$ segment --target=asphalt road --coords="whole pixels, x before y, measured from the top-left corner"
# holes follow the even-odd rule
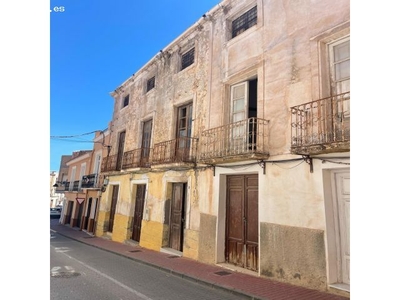
[[[214,300],[218,299],[225,300],[234,300],[247,299],[231,293],[187,280],[158,269],[100,249],[73,240],[55,233],[51,233],[50,240],[50,299],[55,300],[111,300],[115,299],[122,300],[177,300],[181,299],[188,300]]]

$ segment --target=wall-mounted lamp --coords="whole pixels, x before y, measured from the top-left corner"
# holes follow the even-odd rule
[[[105,192],[108,184],[109,182],[109,181],[108,177],[105,177],[103,183],[103,185],[101,189],[102,192]]]

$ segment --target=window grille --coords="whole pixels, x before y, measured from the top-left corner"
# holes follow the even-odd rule
[[[148,80],[147,83],[147,92],[151,90],[155,87],[155,76],[154,76]]]
[[[195,50],[193,47],[192,49],[183,54],[181,60],[181,70],[185,69],[186,68],[194,63],[194,56]]]
[[[237,18],[232,22],[232,38],[233,38],[245,31],[253,26],[257,24],[257,6],[254,7]]]

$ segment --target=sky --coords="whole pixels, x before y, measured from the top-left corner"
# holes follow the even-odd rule
[[[199,20],[202,15],[220,3],[220,0],[203,0],[199,1],[169,0],[142,1],[122,0],[111,1],[75,0],[51,0],[50,29],[50,171],[59,171],[61,155],[70,155],[73,151],[92,149],[93,131],[106,129],[112,118],[114,99],[108,94],[121,84],[188,28]]]
[[[112,116],[113,100],[109,94],[156,54],[219,2],[218,0],[158,0],[148,1],[130,0],[56,0],[43,1],[20,0],[0,2],[0,30],[2,41],[0,52],[1,97],[0,106],[2,170],[3,197],[1,207],[4,215],[0,219],[3,240],[7,246],[1,248],[0,254],[11,262],[6,267],[7,278],[2,281],[4,295],[17,293],[19,298],[31,298],[37,295],[41,299],[49,299],[49,248],[48,221],[49,169],[58,171],[61,155],[71,154],[73,150],[92,149],[92,143],[82,143],[91,139],[82,134],[106,128]],[[351,1],[351,91],[352,95],[351,138],[351,249],[352,253],[351,272],[351,299],[394,299],[398,293],[398,270],[400,266],[399,219],[399,177],[400,161],[397,157],[397,132],[399,116],[399,81],[400,57],[396,41],[400,21],[395,1],[385,0],[376,2]],[[69,139],[51,139],[50,136],[77,136]],[[65,6],[65,12],[49,12],[56,7]],[[26,280],[26,274],[35,274]],[[90,107],[90,113],[84,110]]]

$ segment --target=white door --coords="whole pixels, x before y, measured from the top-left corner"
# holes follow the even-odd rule
[[[338,270],[339,280],[350,285],[350,172],[346,170],[344,171],[336,171],[333,173],[335,186],[334,194],[336,194],[335,208],[336,222],[336,234],[338,257]]]
[[[349,37],[341,40],[333,43],[330,46],[330,56],[331,78],[332,91],[333,95],[342,95],[337,100],[337,113],[341,116],[348,118],[350,115],[350,99],[347,93],[350,92],[350,41]]]
[[[86,175],[86,163],[83,163],[81,166],[79,181],[79,187],[77,188],[81,189],[82,184],[83,176]]]
[[[230,129],[231,141],[230,150],[237,151],[243,151],[243,147],[245,146],[247,137],[247,123],[245,120],[247,119],[248,103],[248,82],[242,82],[231,87],[231,118],[232,128]]]
[[[97,186],[98,180],[98,174],[100,173],[101,163],[101,154],[97,154],[95,160],[94,168],[93,171],[93,175],[94,173],[96,177],[95,178],[94,186],[98,187]]]
[[[74,182],[75,180],[76,173],[76,169],[75,165],[72,169],[71,177],[70,178],[70,182],[69,191],[72,191],[73,189]]]

